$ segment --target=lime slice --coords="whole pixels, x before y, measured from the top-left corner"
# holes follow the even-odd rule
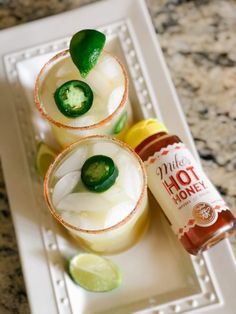
[[[86,77],[90,71],[96,64],[100,54],[105,44],[106,38],[104,34],[96,30],[90,29],[86,29],[78,32],[74,34],[70,42],[70,46],[69,48],[71,57],[74,63],[79,70],[82,77]]]
[[[41,142],[38,145],[37,149],[36,158],[36,167],[37,171],[40,176],[44,177],[50,165],[54,160],[56,156],[56,153],[48,146],[45,143]]]
[[[111,261],[98,255],[90,253],[82,253],[75,256],[70,260],[69,265],[69,271],[70,275],[76,284],[80,285],[80,286],[89,291],[98,292],[102,292],[109,291],[119,286],[122,280],[121,273],[118,267]]]

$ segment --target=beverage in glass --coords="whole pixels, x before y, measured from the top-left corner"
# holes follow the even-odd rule
[[[46,63],[41,70],[36,80],[35,89],[35,102],[38,109],[42,115],[50,124],[56,139],[60,145],[64,147],[74,142],[79,138],[83,136],[101,134],[111,135],[116,137],[122,139],[125,132],[132,122],[132,112],[128,97],[128,77],[124,66],[115,56],[105,51],[102,52],[97,63],[85,78],[83,78],[71,58],[69,50],[65,50],[57,54]],[[93,93],[93,102],[91,107],[87,112],[76,118],[71,118],[61,113],[55,102],[54,95],[56,90],[66,82],[79,79],[89,85]]]
[[[148,222],[147,180],[143,164],[137,154],[124,143],[116,139],[105,136],[88,136],[67,147],[56,159],[47,172],[44,183],[44,187],[45,197],[49,208],[52,214],[78,241],[82,247],[88,250],[103,254],[110,254],[119,252],[124,250],[135,244],[147,228]],[[102,165],[102,161],[104,157],[112,160],[116,169],[116,178],[112,185],[108,187],[105,191],[97,190],[91,190],[84,178],[87,172],[96,177],[109,168],[109,164]],[[98,161],[89,168],[85,170],[85,165],[95,157]],[[99,185],[103,184],[99,178]],[[90,182],[94,183],[91,178]]]

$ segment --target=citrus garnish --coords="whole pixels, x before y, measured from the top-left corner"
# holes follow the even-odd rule
[[[36,169],[39,175],[43,177],[44,177],[50,165],[54,160],[56,156],[56,153],[48,146],[43,142],[40,142],[38,145],[37,149],[36,158]]]
[[[119,134],[124,128],[127,122],[128,115],[126,110],[121,116],[118,121],[115,125],[113,133],[115,134]]]
[[[105,44],[106,36],[102,33],[96,30],[90,29],[86,29],[78,32],[74,34],[70,42],[70,46],[69,48],[71,57],[74,63],[79,70],[82,77],[86,77],[90,71],[96,64],[100,54]]]
[[[115,265],[112,261],[98,255],[90,253],[81,253],[74,256],[69,262],[69,272],[74,282],[82,287],[87,290],[95,292],[103,292],[112,290],[116,288],[120,285],[122,278],[121,273],[117,265]]]
[[[115,182],[118,175],[118,169],[115,164],[113,160],[109,157],[104,155],[94,155],[86,160],[82,167],[81,172],[81,177],[82,181],[87,188],[92,191],[97,192],[103,192],[110,188]]]
[[[54,98],[58,108],[62,114],[70,118],[75,118],[80,116],[87,112],[91,108],[93,101],[93,93],[89,85],[83,81],[77,80],[72,80],[66,82],[59,87],[55,90]]]

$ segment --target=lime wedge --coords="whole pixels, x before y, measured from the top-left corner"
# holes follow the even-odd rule
[[[121,273],[118,267],[111,261],[106,258],[90,253],[82,253],[75,256],[70,260],[69,265],[69,271],[70,275],[75,283],[79,285],[85,289],[89,291],[98,292],[102,292],[109,291],[119,286],[122,280]]]
[[[74,63],[79,70],[82,77],[86,77],[90,71],[96,64],[100,54],[105,44],[106,38],[104,34],[96,30],[90,29],[86,29],[78,32],[74,34],[70,42],[70,46],[69,48],[71,57]]]
[[[48,146],[45,143],[41,142],[38,145],[37,149],[36,158],[36,169],[39,175],[43,177],[44,177],[50,165],[54,160],[56,156],[56,153]]]

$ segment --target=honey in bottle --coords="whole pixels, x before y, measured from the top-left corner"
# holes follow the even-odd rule
[[[133,126],[127,133],[125,140],[137,152],[144,162],[146,168],[148,179],[148,187],[160,205],[173,230],[184,247],[190,254],[197,255],[218,242],[236,230],[236,219],[219,193],[207,177],[186,146],[178,136],[169,134],[165,126],[156,119],[149,119],[141,121]]]

